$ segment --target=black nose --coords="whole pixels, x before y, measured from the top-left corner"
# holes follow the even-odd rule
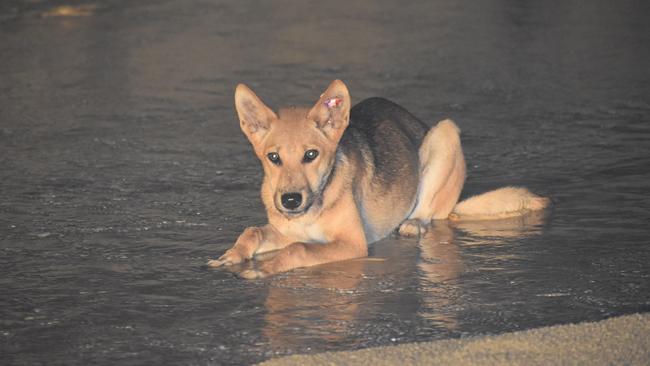
[[[301,193],[297,193],[293,192],[294,193],[286,193],[281,196],[281,202],[283,206],[287,209],[292,210],[298,208],[301,204],[302,200],[302,196]]]

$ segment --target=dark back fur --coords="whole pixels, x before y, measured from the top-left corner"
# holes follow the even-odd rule
[[[364,156],[371,158],[375,169],[374,179],[379,179],[382,184],[391,185],[397,179],[403,178],[409,175],[417,174],[418,164],[418,149],[428,128],[425,124],[400,106],[383,98],[373,97],[362,101],[353,107],[350,112],[350,123],[339,144],[345,152],[353,152],[349,150],[359,148],[370,152]]]

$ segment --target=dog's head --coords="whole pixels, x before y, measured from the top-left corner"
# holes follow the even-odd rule
[[[319,199],[326,184],[334,165],[338,143],[349,122],[350,98],[348,90],[344,83],[339,80],[334,80],[312,108],[290,108],[280,110],[279,116],[263,103],[252,90],[242,84],[238,85],[235,94],[235,102],[241,128],[253,146],[256,154],[262,163],[265,175],[265,183],[268,194],[272,196],[273,203],[276,209],[288,218],[297,217],[307,212]]]

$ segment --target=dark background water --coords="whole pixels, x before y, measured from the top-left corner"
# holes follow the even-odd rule
[[[246,364],[285,354],[338,350],[510,331],[650,310],[650,169],[650,7],[646,1],[429,1],[400,3],[383,1],[236,2],[159,0],[85,2],[4,0],[0,5],[0,345],[2,364]],[[355,100],[380,95],[398,102],[429,123],[451,116],[460,126],[469,169],[465,196],[508,184],[524,185],[555,200],[555,208],[546,214],[486,224],[436,225],[433,237],[416,240],[389,238],[371,247],[371,260],[346,262],[295,271],[262,281],[242,281],[227,271],[203,269],[201,265],[225,251],[245,227],[265,222],[258,191],[262,173],[235,119],[232,97],[235,84],[246,81],[270,105],[311,104],[334,78],[345,80]]]

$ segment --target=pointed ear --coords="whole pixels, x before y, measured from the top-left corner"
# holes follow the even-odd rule
[[[350,96],[346,86],[341,80],[334,80],[320,98],[308,114],[308,119],[312,119],[328,138],[338,144],[338,142],[349,123],[349,115],[351,104]]]
[[[253,145],[257,145],[266,134],[274,120],[278,120],[276,114],[260,100],[254,92],[244,84],[239,84],[236,89],[235,94],[235,104],[240,122],[240,127]]]

